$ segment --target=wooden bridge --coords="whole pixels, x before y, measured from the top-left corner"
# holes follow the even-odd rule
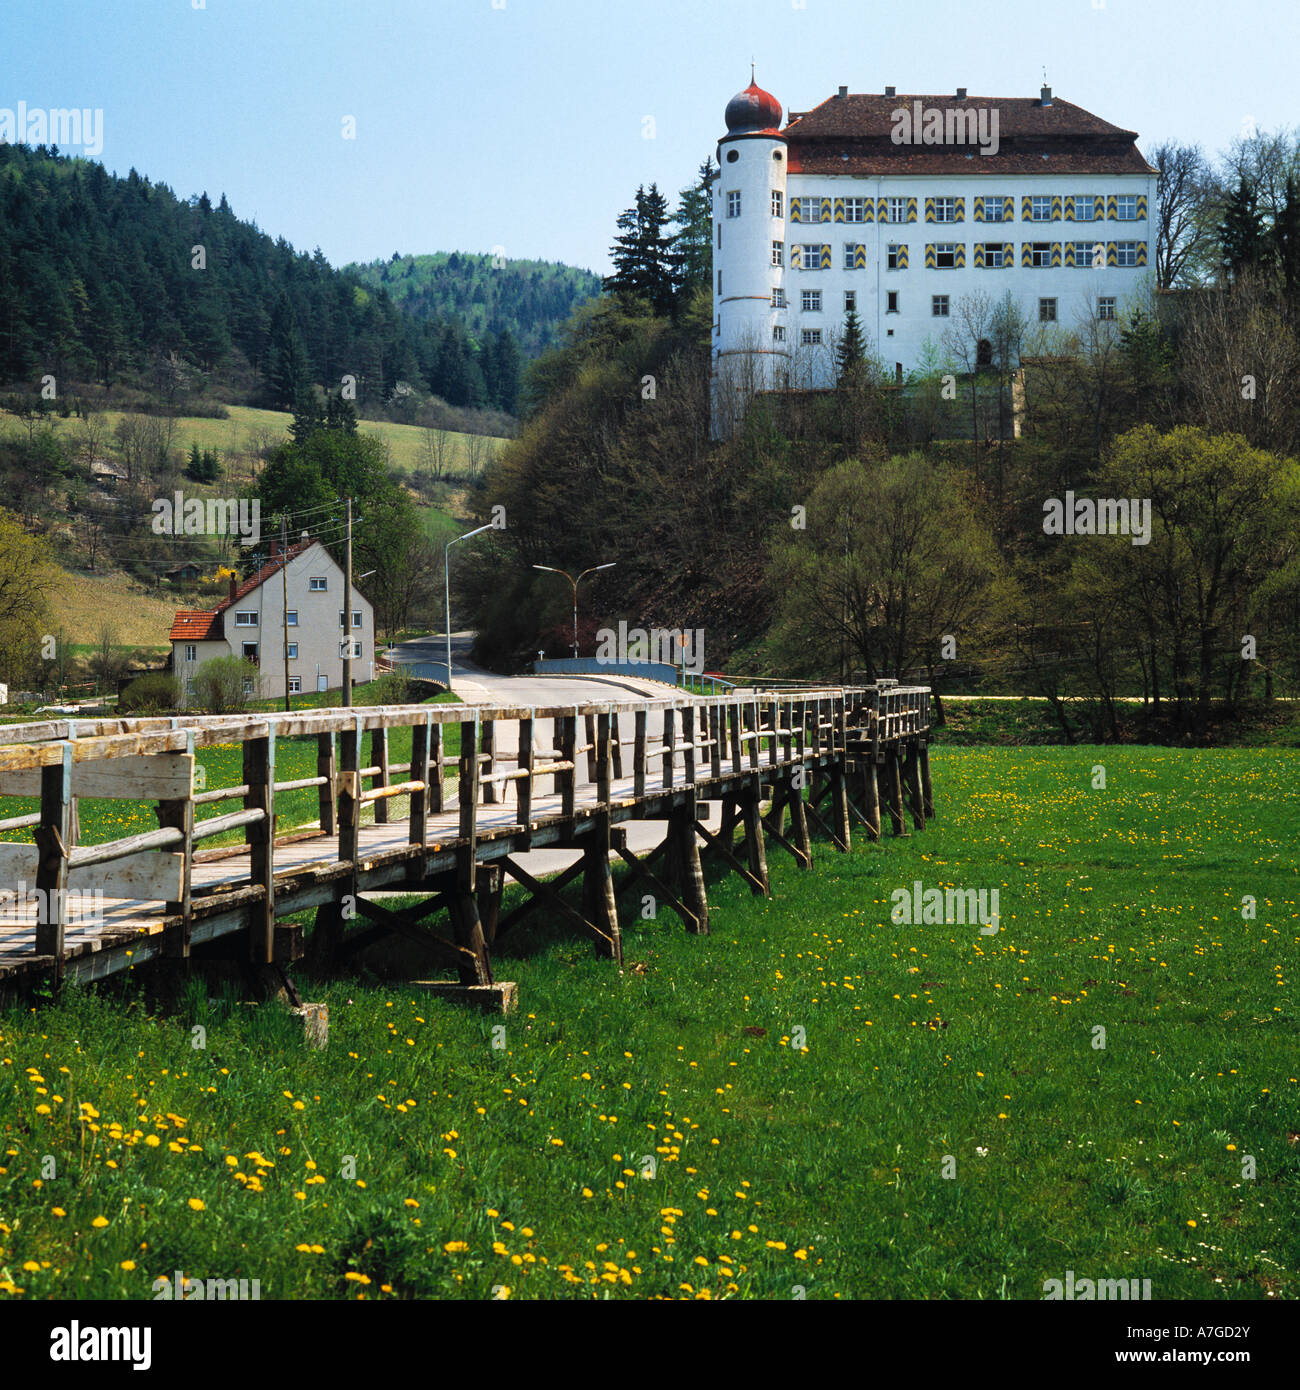
[[[315,912],[310,952],[325,969],[389,933],[414,941],[458,979],[444,991],[508,1008],[514,988],[494,981],[492,946],[540,902],[554,909],[606,957],[622,960],[622,943],[612,862],[623,861],[630,871],[618,892],[641,881],[695,933],[707,933],[709,911],[700,851],[742,876],[756,894],[769,893],[766,843],[778,845],[806,869],[812,865],[811,823],[847,852],[854,822],[878,840],[883,808],[896,835],[934,815],[927,750],[930,690],[882,681],[874,686],[794,692],[751,691],[557,707],[408,706],[232,716],[48,722],[0,729],[0,797],[39,797],[39,811],[0,820],[0,832],[23,832],[23,840],[0,843],[0,990],[36,980],[93,980],[153,959],[226,956],[280,976],[292,1002],[301,1004],[282,965],[305,954],[304,929],[288,919]],[[89,797],[154,804],[158,829],[80,845],[78,803]],[[224,745],[242,747],[241,782],[216,788],[195,774],[197,752]],[[319,815],[311,825],[277,828],[277,796],[316,789]],[[518,861],[540,847],[577,852],[576,863],[545,883]],[[626,824],[659,821],[665,829],[657,848],[639,858],[627,845]],[[310,759],[314,742],[315,775],[277,781],[277,749]],[[502,889],[507,876],[527,890],[523,904],[502,917]],[[390,735],[410,729],[410,762],[390,763]],[[397,892],[420,897],[418,905],[397,912],[377,899]],[[566,885],[581,876],[581,907],[560,896]],[[707,825],[704,802],[720,803],[721,828]],[[234,836],[243,843],[204,849],[205,842]],[[451,925],[446,936],[429,924],[440,916]],[[215,804],[234,799],[239,809],[220,813]]]

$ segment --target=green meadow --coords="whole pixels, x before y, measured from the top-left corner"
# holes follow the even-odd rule
[[[505,1018],[474,1014],[373,974],[303,988],[330,1005],[330,1046],[314,1053],[284,1011],[192,987],[176,1012],[153,1014],[135,978],[0,1011],[0,1288],[10,1297],[152,1298],[153,1279],[258,1278],[263,1298],[1040,1298],[1048,1278],[1151,1279],[1153,1299],[1300,1297],[1300,1018],[1292,976],[1300,927],[1300,754],[1295,751],[937,747],[932,754],[938,818],[923,833],[838,855],[821,840],[806,874],[770,843],[771,900],[710,869],[712,935],[696,939],[634,891],[625,896],[623,971],[541,915],[496,952],[497,977],[519,982],[520,1011]],[[1000,928],[891,921],[894,890],[936,886],[999,890]]]

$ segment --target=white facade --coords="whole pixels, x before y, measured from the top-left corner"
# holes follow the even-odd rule
[[[944,332],[980,292],[993,304],[1012,292],[1031,335],[1042,324],[1071,330],[1092,319],[1117,317],[1150,286],[1148,266],[1154,263],[1155,174],[1137,152],[1131,136],[1071,106],[1054,113],[1050,92],[1008,114],[1034,132],[988,157],[974,150],[895,144],[880,129],[886,107],[939,102],[939,98],[884,97],[866,114],[844,91],[815,111],[819,139],[799,141],[803,117],[781,130],[736,130],[731,106],[714,186],[714,381],[741,380],[759,386],[828,387],[835,382],[834,349],[850,307],[856,308],[869,349],[898,375],[942,361]],[[844,122],[878,129],[830,139],[839,100]],[[835,172],[835,164],[871,168],[873,172]]]
[[[183,701],[192,697],[192,680],[199,666],[215,656],[244,656],[259,665],[259,698],[280,699],[285,695],[286,643],[290,695],[342,687],[343,677],[343,571],[323,545],[313,542],[290,549],[287,566],[275,559],[211,614],[178,614],[172,630],[173,671],[179,681]],[[352,673],[355,682],[373,680],[376,654],[373,606],[353,585],[349,632],[353,647]]]

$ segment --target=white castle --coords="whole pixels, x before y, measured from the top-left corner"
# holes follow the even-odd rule
[[[783,129],[781,103],[753,82],[727,105],[714,186],[714,381],[717,388],[828,387],[836,380],[834,349],[849,310],[856,310],[869,349],[900,377],[925,363],[955,319],[974,334],[972,362],[992,361],[993,342],[981,339],[975,306],[1000,304],[1009,290],[1029,328],[1118,319],[1129,299],[1146,291],[1157,175],[1136,147],[1137,135],[1054,97],[1046,86],[1037,98],[968,97],[965,88],[946,96],[850,94],[846,87],[808,113],[793,113]]]

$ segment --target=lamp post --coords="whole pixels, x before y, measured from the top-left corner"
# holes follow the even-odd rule
[[[534,564],[533,568],[562,575],[571,582],[573,593],[573,649],[574,659],[578,658],[578,613],[577,594],[578,586],[582,579],[597,572],[615,567],[617,562],[612,562],[590,568],[580,573],[576,579],[566,571],[542,565]]]
[[[488,524],[448,541],[444,551],[446,648],[446,657],[448,684],[448,692],[452,689],[450,602],[449,571],[449,559],[451,546],[461,541],[466,540],[494,527]]]

